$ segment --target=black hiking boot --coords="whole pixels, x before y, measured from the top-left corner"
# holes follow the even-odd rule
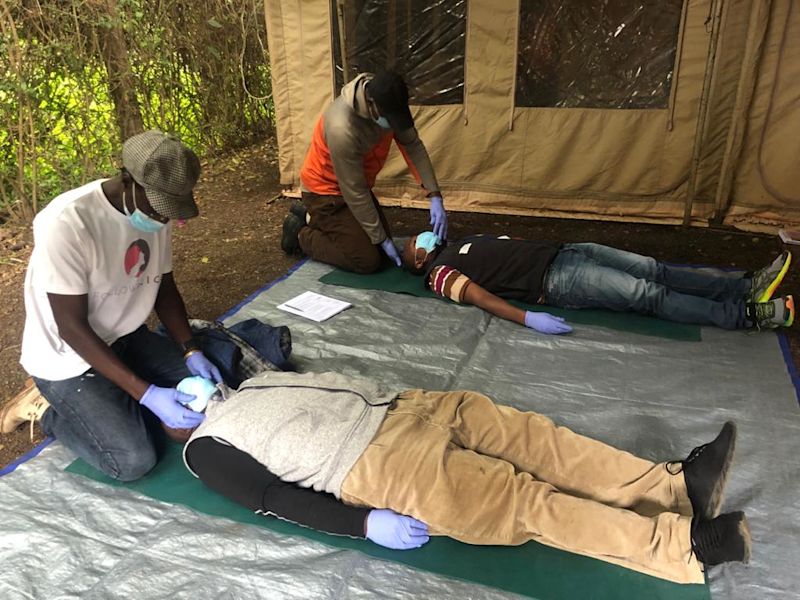
[[[284,252],[289,255],[302,254],[298,237],[299,232],[305,225],[305,221],[300,219],[295,213],[289,212],[284,219],[283,224],[281,243],[281,247]]]
[[[723,514],[711,520],[692,519],[691,540],[692,549],[700,562],[707,566],[711,566],[734,561],[747,563],[750,559],[752,542],[748,523],[745,514],[741,511]]]
[[[304,205],[301,201],[295,199],[291,202],[289,210],[290,213],[294,214],[301,219],[303,223],[307,222],[306,214],[308,214]]]
[[[726,422],[717,437],[711,442],[694,448],[685,460],[667,463],[667,470],[674,475],[683,471],[688,494],[695,516],[707,520],[719,515],[729,471],[734,455],[736,439],[736,425],[732,422]]]

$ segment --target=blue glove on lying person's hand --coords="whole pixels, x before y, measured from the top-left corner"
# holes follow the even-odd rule
[[[429,541],[428,528],[426,524],[411,517],[399,514],[389,509],[374,509],[367,516],[366,537],[375,543],[391,549],[402,550],[417,548]]]
[[[525,326],[545,334],[560,334],[572,332],[572,327],[565,322],[564,318],[551,315],[549,313],[526,311],[525,316]]]

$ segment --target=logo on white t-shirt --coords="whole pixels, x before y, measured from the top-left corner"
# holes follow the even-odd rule
[[[149,245],[145,240],[138,239],[130,244],[125,254],[124,263],[124,268],[127,275],[133,275],[138,278],[146,269],[149,263],[151,253]]]

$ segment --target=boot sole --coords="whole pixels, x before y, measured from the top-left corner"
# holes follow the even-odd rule
[[[741,562],[746,564],[750,562],[752,551],[752,537],[747,518],[743,515],[742,519],[739,524],[739,532],[743,538],[744,548],[744,554]]]
[[[795,309],[792,295],[788,295],[786,298],[786,305],[788,309],[790,314],[789,318],[785,321],[784,326],[789,328],[793,324],[795,315]]]
[[[732,465],[735,453],[737,437],[737,429],[735,423],[729,421],[725,423],[723,428],[729,426],[732,428],[731,439],[725,459],[718,478],[710,495],[703,518],[709,520],[719,516],[729,475],[731,465]]]

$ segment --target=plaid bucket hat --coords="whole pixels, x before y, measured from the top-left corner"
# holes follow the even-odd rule
[[[197,216],[199,212],[192,191],[199,177],[201,169],[199,160],[195,153],[176,137],[156,130],[152,130],[133,136],[124,142],[122,150],[122,158],[123,166],[137,183],[143,187],[151,206],[158,214],[171,219],[187,219]]]

